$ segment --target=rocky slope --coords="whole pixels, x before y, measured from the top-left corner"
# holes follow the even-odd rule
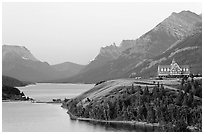
[[[119,46],[112,45],[101,49],[100,53],[96,57],[94,61],[89,64],[77,75],[73,77],[67,79],[61,80],[64,82],[96,82],[102,80],[106,80],[116,78],[120,78],[129,75],[133,69],[141,64],[146,61],[148,61],[160,55],[165,51],[186,38],[189,38],[190,36],[201,32],[202,22],[201,16],[198,15],[189,11],[183,11],[179,13],[173,13],[167,18],[151,30],[146,33],[139,38],[134,40],[123,40]],[[191,64],[190,62],[187,64]]]
[[[21,58],[25,60],[38,61],[39,61],[39,60],[35,58],[32,54],[26,47],[22,46],[16,46],[4,45],[2,48],[2,57],[3,61],[8,60],[12,60],[14,58]]]
[[[109,61],[117,59],[121,53],[120,49],[114,44],[112,44],[112,45],[104,47],[101,48],[99,53],[95,58],[95,59],[88,64],[80,73],[83,73],[90,70],[97,68],[106,63]]]
[[[123,77],[127,77],[134,73],[135,73],[136,76],[141,76],[146,77],[153,76],[157,75],[157,69],[158,65],[170,65],[173,58],[174,58],[176,62],[180,65],[189,65],[191,73],[196,74],[202,74],[202,32],[198,32],[182,40],[177,42],[170,47],[170,48],[165,51],[160,55],[154,58],[150,59],[146,59],[137,64],[129,71],[125,73],[124,73]]]

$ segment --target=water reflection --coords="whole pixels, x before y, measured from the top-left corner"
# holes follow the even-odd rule
[[[156,129],[155,130],[149,127],[149,128],[147,127],[137,126],[126,124],[119,124],[107,123],[103,123],[84,121],[71,120],[72,123],[76,123],[83,124],[83,123],[91,126],[94,126],[94,128],[103,128],[107,131],[113,132],[111,131],[118,132],[149,132],[158,131],[160,130]]]

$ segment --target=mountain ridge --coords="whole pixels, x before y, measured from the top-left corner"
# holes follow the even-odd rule
[[[43,62],[34,57],[34,56],[25,46],[9,45],[3,45],[2,48],[2,74],[6,76],[13,77],[18,79],[21,81],[41,82],[45,81],[49,81],[55,79],[57,79],[69,77],[77,73],[82,69],[81,65],[80,65],[73,63],[75,66],[68,68],[67,70],[59,71],[55,65],[51,65],[47,62]],[[62,67],[64,64],[59,65]]]
[[[179,13],[173,13],[167,18],[157,25],[151,30],[147,32],[141,36],[137,39],[133,40],[123,40],[119,46],[114,46],[117,50],[117,58],[113,60],[112,55],[108,57],[106,55],[107,61],[101,60],[96,59],[86,66],[86,70],[82,70],[82,72],[75,76],[64,80],[64,82],[96,82],[102,80],[107,80],[115,78],[120,78],[128,75],[122,75],[127,72],[143,61],[147,61],[151,59],[160,55],[178,42],[198,32],[202,32],[202,20],[200,16],[192,12],[188,11],[183,11]],[[109,50],[106,50],[111,46],[107,46],[105,50],[110,51],[113,47]],[[96,57],[103,56],[100,52]]]
[[[77,67],[73,65],[72,68],[74,68],[71,73],[69,67],[69,62],[54,65],[50,65],[46,62],[42,62],[34,57],[30,51],[26,48],[21,46],[20,48],[24,50],[25,52],[14,51],[4,52],[7,49],[3,49],[3,70],[3,74],[22,80],[24,79],[20,77],[27,77],[31,76],[36,79],[31,81],[39,81],[76,82],[88,83],[97,82],[103,80],[107,80],[124,77],[129,77],[133,73],[146,76],[145,73],[147,74],[148,70],[155,72],[155,66],[159,63],[166,63],[173,57],[180,55],[180,59],[182,59],[182,55],[188,51],[194,58],[196,53],[200,56],[199,48],[202,41],[197,43],[197,46],[188,43],[190,38],[195,44],[197,39],[199,42],[202,37],[197,35],[202,33],[202,16],[201,16],[189,11],[184,11],[177,13],[173,13],[153,28],[142,35],[138,38],[133,40],[122,40],[118,47],[115,43],[114,43],[109,46],[102,47],[98,55],[86,66],[80,65]],[[195,63],[195,65],[191,59],[191,61],[187,59],[188,63],[192,62],[193,66],[198,69],[201,66],[200,63]],[[42,75],[40,81],[37,77]],[[185,43],[188,47],[181,45]],[[14,74],[20,72],[20,75]],[[169,57],[165,57],[166,54]],[[10,59],[13,62],[9,62]],[[7,71],[5,74],[5,68]],[[27,73],[24,73],[26,69]],[[177,48],[178,50],[173,49]],[[77,70],[73,70],[77,68]]]

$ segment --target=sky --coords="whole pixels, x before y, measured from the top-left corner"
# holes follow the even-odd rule
[[[29,3],[21,2],[11,2],[5,3],[2,3],[2,45],[15,45],[24,46],[31,51],[32,54],[39,60],[48,62],[50,64],[56,64],[64,62],[72,62],[80,64],[87,64],[96,57],[99,52],[101,47],[113,44],[120,45],[121,40],[136,39],[150,30],[166,18],[171,15],[172,12],[179,12],[185,10],[189,10],[198,14],[202,13],[202,7],[201,3],[166,3],[151,2],[143,3],[103,3],[73,3],[69,2],[65,3],[59,2],[60,3],[48,2],[27,2]]]

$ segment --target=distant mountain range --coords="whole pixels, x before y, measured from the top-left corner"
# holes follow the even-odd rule
[[[94,83],[102,80],[106,80],[131,76],[133,74],[144,77],[156,76],[157,70],[157,66],[160,64],[170,64],[170,61],[174,58],[179,65],[186,64],[190,65],[192,73],[202,73],[202,16],[189,11],[183,11],[179,13],[173,13],[167,18],[152,29],[137,39],[133,40],[123,40],[118,47],[114,44],[101,48],[100,52],[91,63],[85,66],[68,62],[56,65],[50,65],[46,62],[42,62],[35,58],[25,47],[13,46],[3,46],[3,74],[9,76],[23,80],[28,80],[37,82],[41,81],[60,82],[71,82]]]
[[[180,64],[187,64],[191,66],[192,72],[197,73],[201,73],[202,69],[200,68],[202,64],[200,59],[202,59],[201,53],[203,53],[199,51],[202,46],[202,20],[201,16],[189,11],[183,11],[179,13],[173,13],[167,18],[156,26],[151,30],[146,33],[139,38],[134,40],[123,40],[119,46],[113,45],[101,48],[100,52],[93,61],[84,68],[80,73],[75,76],[71,77],[67,79],[61,80],[61,82],[96,82],[98,81],[124,77],[129,77],[133,73],[139,76],[145,77],[154,76],[156,75],[157,70],[155,70],[159,64],[169,64],[169,62],[173,57]],[[190,60],[186,53],[194,57],[197,57],[195,61]],[[171,57],[167,54],[172,53]],[[196,44],[190,44],[194,42]],[[165,57],[167,55],[170,57]],[[199,59],[200,61],[196,60]]]
[[[8,76],[19,79],[21,81],[40,82],[49,81],[54,79],[58,79],[65,78],[72,76],[79,72],[84,66],[85,65],[80,65],[72,63],[69,62],[56,65],[50,65],[46,62],[43,62],[34,57],[30,51],[26,48],[22,46],[3,45],[2,50],[2,73],[3,75]]]

